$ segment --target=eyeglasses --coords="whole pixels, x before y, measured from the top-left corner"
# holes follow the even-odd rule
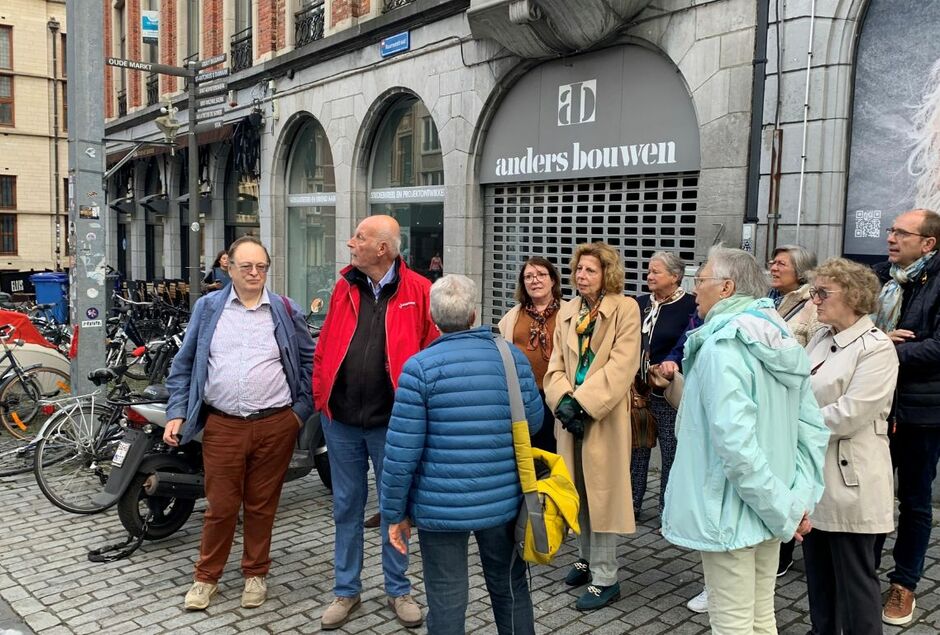
[[[787,262],[780,260],[772,260],[767,262],[767,267],[770,268],[776,266],[779,268],[788,268],[789,264]]]
[[[550,276],[550,274],[546,272],[539,272],[532,274],[526,274],[523,278],[524,282],[529,283],[533,282],[537,280],[544,280]]]
[[[841,290],[835,289],[827,289],[823,288],[811,287],[809,291],[810,298],[815,301],[817,298],[821,301],[825,301],[830,295],[841,293]]]
[[[909,236],[916,236],[924,238],[929,238],[930,236],[893,227],[889,227],[886,230],[887,237],[893,235],[899,239],[903,239]]]
[[[704,277],[700,276],[697,276],[693,279],[694,283],[694,287],[697,288],[701,286],[706,280],[728,280],[728,278],[713,276],[708,276]]]
[[[250,274],[255,269],[259,275],[265,275],[271,265],[264,263],[259,264],[237,264],[236,266],[242,275],[246,275]]]

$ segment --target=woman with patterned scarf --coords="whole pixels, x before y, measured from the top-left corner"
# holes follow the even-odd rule
[[[543,380],[552,351],[557,312],[561,302],[561,284],[559,272],[550,261],[540,256],[533,256],[526,261],[520,271],[514,297],[519,302],[499,322],[498,328],[502,336],[517,346],[529,360],[544,403],[545,399]],[[554,453],[556,449],[553,421],[554,415],[546,403],[543,425],[531,440],[533,446]]]
[[[640,315],[637,302],[623,295],[624,273],[620,254],[603,242],[578,245],[571,260],[572,282],[579,294],[561,306],[558,312],[552,354],[544,380],[546,399],[556,418],[555,433],[559,452],[571,472],[581,498],[579,558],[564,581],[570,586],[589,585],[576,604],[577,610],[590,611],[610,604],[620,597],[617,555],[619,535],[635,532],[630,476],[631,436],[629,387],[639,368],[640,338]]]
[[[679,257],[670,252],[655,252],[648,262],[647,285],[650,292],[637,298],[643,319],[642,330],[641,368],[636,382],[649,396],[650,409],[656,421],[656,436],[663,460],[660,475],[659,514],[662,510],[669,471],[675,455],[676,445],[675,429],[676,409],[667,402],[661,389],[649,383],[651,372],[671,380],[681,369],[684,335],[688,329],[702,324],[697,315],[694,295],[686,293],[681,286],[685,265]],[[639,515],[646,490],[651,448],[641,444],[632,451],[631,468],[634,514]]]

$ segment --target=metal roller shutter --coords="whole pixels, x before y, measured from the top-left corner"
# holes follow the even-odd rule
[[[656,251],[672,251],[689,264],[694,261],[698,173],[682,173],[661,175],[487,185],[485,191],[484,323],[496,323],[515,303],[513,296],[521,264],[530,256],[541,255],[555,264],[561,272],[564,298],[572,297],[569,262],[575,246],[584,242],[603,241],[620,250],[624,260],[626,274],[625,293],[633,295],[643,292],[647,259]]]

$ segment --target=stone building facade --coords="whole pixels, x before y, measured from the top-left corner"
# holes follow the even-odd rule
[[[432,258],[442,258],[445,272],[467,273],[479,283],[484,319],[495,319],[509,303],[520,262],[528,255],[544,254],[567,271],[567,258],[578,241],[603,239],[617,246],[626,258],[627,292],[640,292],[646,260],[657,249],[676,251],[691,265],[700,261],[714,242],[744,246],[763,259],[774,246],[798,240],[824,257],[843,253],[846,236],[853,131],[858,41],[863,43],[867,20],[881,16],[885,0],[726,0],[514,1],[440,0],[206,0],[199,15],[192,14],[191,3],[161,1],[176,34],[159,60],[178,65],[187,57],[227,53],[230,72],[223,123],[200,137],[200,206],[204,268],[217,250],[238,234],[252,231],[273,247],[273,286],[317,307],[325,301],[337,270],[348,261],[345,242],[359,220],[372,212],[398,216],[406,235],[405,254],[413,268],[428,274]],[[113,220],[109,253],[131,277],[182,277],[188,201],[184,181],[185,152],[135,158],[111,185]],[[154,122],[162,94],[183,105],[182,81],[166,78],[147,104],[146,77],[129,70],[122,90],[112,69],[106,89],[109,138],[128,140],[110,147],[112,162],[124,153],[131,140],[160,138]],[[110,42],[116,42],[114,23],[131,19],[131,0],[120,13],[110,1]],[[897,211],[882,205],[884,227]],[[853,257],[873,250],[862,244]],[[806,114],[806,153],[801,149]],[[194,18],[201,28],[186,30]]]
[[[0,7],[0,270],[23,271],[66,266],[67,204],[66,180],[67,166],[65,19],[65,0],[6,0]],[[23,291],[6,286],[5,291]]]

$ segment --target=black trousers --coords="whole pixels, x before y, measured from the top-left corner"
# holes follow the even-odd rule
[[[875,544],[877,534],[859,534],[823,531],[815,528],[804,537],[803,548],[813,635],[881,635],[883,631],[881,619],[881,594],[875,566]]]

